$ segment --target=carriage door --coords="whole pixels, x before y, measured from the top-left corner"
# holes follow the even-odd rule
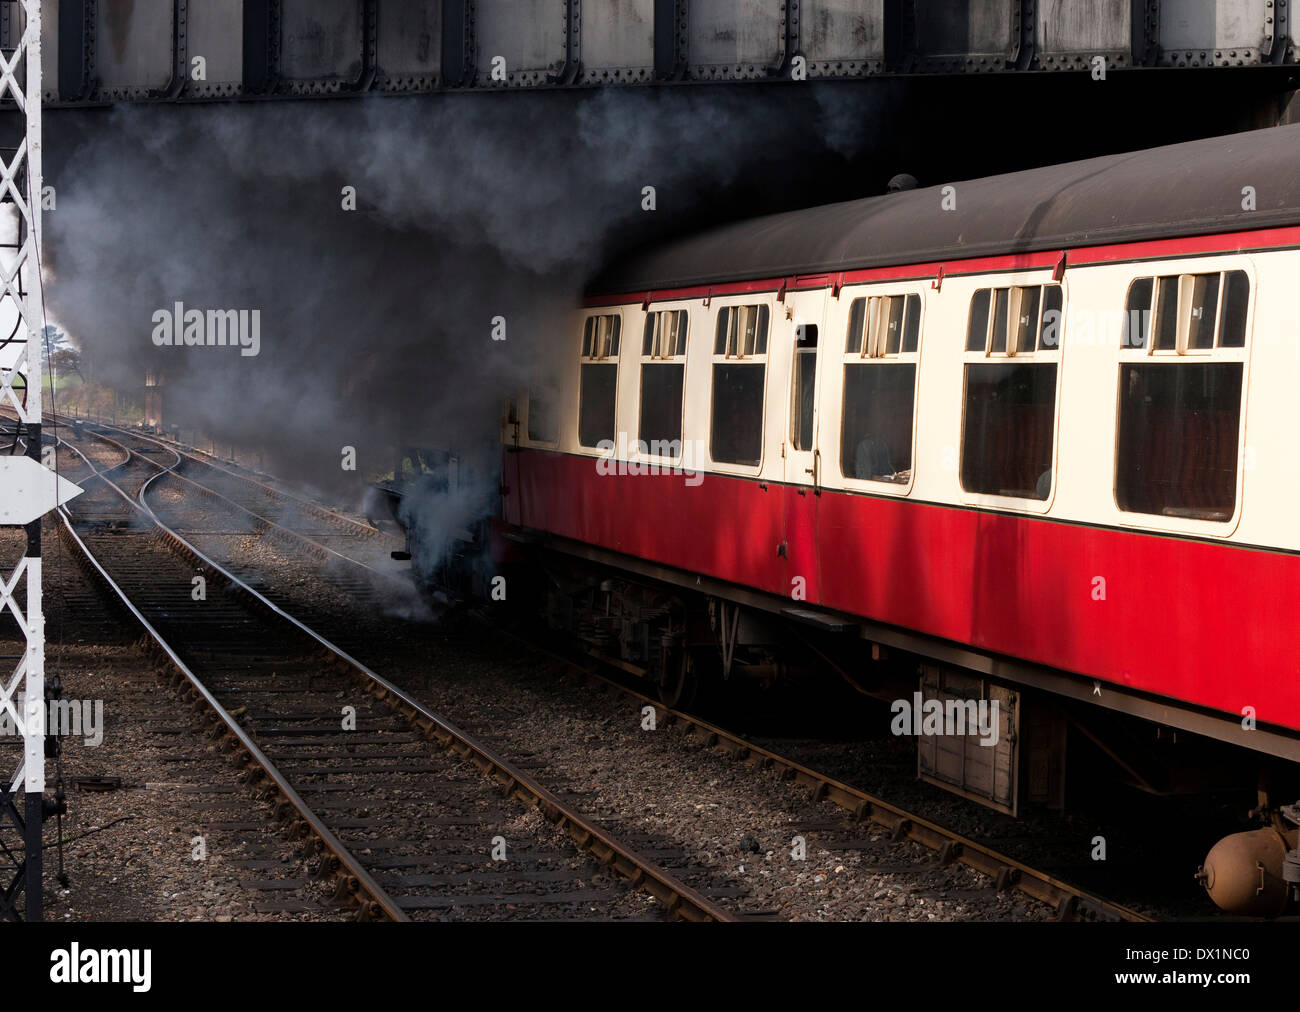
[[[818,597],[819,564],[816,532],[820,482],[824,463],[818,450],[818,367],[826,301],[825,290],[805,293],[789,292],[786,297],[785,323],[789,334],[790,364],[785,433],[783,446],[785,470],[785,542],[793,600],[816,601]],[[802,586],[794,582],[796,577],[802,577]]]

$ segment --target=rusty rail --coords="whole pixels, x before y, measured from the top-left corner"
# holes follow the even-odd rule
[[[253,589],[161,522],[144,501],[149,484],[171,470],[101,433],[92,434],[159,469],[157,473],[143,484],[135,501],[75,447],[58,439],[90,467],[94,477],[104,482],[155,525],[172,549],[224,576],[237,592],[261,605],[324,649],[357,677],[368,692],[404,713],[411,725],[448,752],[468,761],[503,788],[505,794],[537,807],[549,822],[567,831],[579,848],[665,905],[674,918],[690,921],[735,921],[739,918],[607,833],[559,799],[556,795],[510,762],[436,714]],[[337,871],[352,891],[364,891],[371,899],[362,903],[364,911],[404,921],[409,918],[294,790],[287,780],[136,608],[97,561],[72,527],[70,514],[62,509],[59,515],[77,547],[174,666],[215,713],[245,751],[266,774],[339,863]]]
[[[706,745],[723,750],[736,759],[754,764],[765,770],[778,770],[782,779],[810,787],[813,801],[831,801],[852,814],[857,821],[871,821],[889,830],[895,839],[909,839],[937,852],[941,864],[962,863],[992,878],[999,892],[1011,887],[1055,909],[1059,920],[1148,922],[1152,918],[1117,903],[1098,897],[920,816],[789,759],[697,717],[666,707],[663,703],[515,633],[504,632],[528,649],[562,664],[586,678],[595,679],[656,710],[656,719],[669,726],[680,725],[686,734],[702,736]]]

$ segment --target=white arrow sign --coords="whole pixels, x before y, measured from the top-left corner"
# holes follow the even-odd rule
[[[29,456],[5,456],[0,458],[0,525],[26,525],[80,494],[83,490]]]

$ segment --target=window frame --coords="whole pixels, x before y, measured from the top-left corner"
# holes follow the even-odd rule
[[[712,310],[709,346],[707,437],[706,442],[710,468],[748,475],[760,474],[766,462],[768,429],[766,423],[771,394],[772,372],[772,345],[776,315],[771,294],[753,293],[722,298],[713,297],[710,306]],[[759,460],[752,464],[742,464],[719,460],[713,454],[713,426],[715,399],[715,365],[750,361],[764,366],[761,429],[759,439]],[[717,353],[717,334],[722,312],[750,306],[767,309],[767,334],[763,354],[734,355],[725,348],[723,354]]]
[[[1257,303],[1258,276],[1253,258],[1239,255],[1167,262],[1129,265],[1122,303],[1127,318],[1129,294],[1133,284],[1145,279],[1152,279],[1152,319],[1145,347],[1133,347],[1121,337],[1115,350],[1113,437],[1110,447],[1110,501],[1121,526],[1222,539],[1232,537],[1241,522],[1244,503],[1248,414],[1254,322]],[[1242,364],[1242,383],[1237,442],[1237,460],[1233,512],[1227,520],[1215,520],[1124,511],[1119,502],[1119,459],[1124,366],[1165,363],[1164,367],[1173,368],[1180,364],[1202,364],[1238,362]],[[1209,349],[1155,350],[1156,327],[1155,306],[1159,298],[1159,278],[1215,274],[1220,274],[1214,347]],[[1219,347],[1228,275],[1236,270],[1245,274],[1249,285],[1244,327],[1245,339],[1242,347]],[[1175,344],[1183,347],[1187,341],[1180,325]]]
[[[614,386],[614,429],[613,438],[617,454],[619,413],[619,387],[622,377],[621,358],[626,345],[626,332],[623,307],[601,307],[585,310],[582,314],[578,331],[579,341],[574,423],[574,444],[578,452],[599,457],[603,452],[596,446],[589,446],[582,443],[582,366],[589,364],[611,364],[615,367]],[[618,321],[618,349],[611,348],[604,356],[598,357],[587,353],[587,327],[590,320],[610,316]],[[598,335],[593,334],[593,343]]]
[[[1005,511],[1045,514],[1052,509],[1059,486],[1059,467],[1061,440],[1061,405],[1064,382],[1070,295],[1068,277],[1058,281],[1038,268],[1034,271],[975,277],[966,302],[966,326],[960,345],[959,415],[954,476],[960,500],[964,505],[983,506]],[[1045,500],[968,491],[961,478],[967,431],[968,367],[974,365],[1017,362],[1028,364],[1054,364],[1056,368],[1052,423],[1051,484]],[[1039,321],[1032,350],[1012,349],[1013,313],[1019,303],[1011,297],[1011,290],[1035,288],[1040,288],[1038,308]],[[989,306],[983,350],[969,350],[970,312],[976,298],[982,290],[990,290]],[[1046,311],[1046,288],[1059,287],[1061,300],[1055,348],[1039,348]],[[1008,322],[1005,353],[992,351],[998,290],[1008,289]]]
[[[1125,289],[1124,310],[1127,318],[1132,288],[1136,283],[1152,280],[1152,292],[1150,330],[1144,347],[1137,347],[1121,338],[1119,349],[1121,362],[1138,362],[1151,358],[1192,361],[1246,361],[1252,327],[1256,284],[1254,272],[1237,263],[1215,269],[1197,269],[1182,271],[1141,272],[1131,277]],[[1211,348],[1191,348],[1186,345],[1188,336],[1183,327],[1183,280],[1216,274],[1220,276],[1216,307],[1214,343]],[[1227,276],[1238,271],[1246,275],[1250,288],[1247,301],[1245,324],[1246,337],[1243,346],[1219,346],[1223,326],[1223,309],[1227,294]],[[1175,277],[1179,279],[1179,304],[1174,349],[1157,349],[1155,339],[1159,322],[1157,315],[1160,281]]]
[[[690,344],[691,314],[689,307],[681,305],[674,308],[669,306],[659,309],[647,309],[644,314],[641,343],[638,349],[636,390],[637,402],[637,427],[636,438],[629,440],[629,457],[635,460],[677,464],[682,461],[686,439],[687,390],[691,374],[688,363],[688,353]],[[640,437],[642,426],[644,379],[644,367],[648,364],[680,364],[682,368],[682,401],[680,425],[682,452],[675,456],[660,455],[640,452]],[[656,355],[660,336],[659,319],[668,314],[680,314],[683,318],[679,352],[671,356]],[[647,355],[644,348],[645,328],[652,319],[656,320],[651,353]]]
[[[821,323],[802,322],[792,327],[792,343],[789,372],[790,381],[789,408],[787,420],[786,443],[790,452],[807,454],[816,452],[818,448],[817,426],[820,414],[817,402],[821,392],[820,373],[821,366],[820,357],[824,349],[822,338],[824,327]],[[801,449],[795,445],[795,433],[802,435],[802,419],[796,420],[803,402],[796,397],[800,390],[800,357],[813,357],[813,431],[810,435],[811,445],[806,449]],[[800,330],[812,329],[816,335],[816,341],[810,346],[800,336]]]
[[[552,425],[553,437],[550,441],[531,438],[530,431],[532,419],[534,392],[532,387],[526,387],[523,392],[523,397],[516,400],[522,400],[524,407],[520,421],[520,444],[532,447],[556,448],[561,440],[562,419],[557,405],[552,408]]]
[[[845,489],[904,498],[912,494],[917,482],[920,417],[919,396],[929,299],[927,289],[921,284],[899,284],[891,282],[843,288],[839,297],[845,313],[836,360],[837,405],[835,443],[835,471]],[[911,466],[905,483],[845,476],[843,466],[843,447],[847,383],[847,365],[886,366],[911,363],[914,367],[911,427]],[[916,351],[904,351],[904,333],[899,334],[899,351],[890,354],[887,343],[880,355],[880,337],[872,332],[873,300],[919,298]],[[862,330],[857,351],[850,351],[855,302],[864,299]],[[874,319],[887,319],[884,305],[880,305]],[[905,315],[900,325],[905,333],[907,319]]]

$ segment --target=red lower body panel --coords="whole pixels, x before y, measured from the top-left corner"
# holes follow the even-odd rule
[[[1251,706],[1258,720],[1300,730],[1300,658],[1297,654],[1296,616],[1300,613],[1300,556],[897,499],[805,490],[710,474],[696,487],[679,475],[600,475],[592,458],[525,450],[507,455],[507,522],[780,595],[803,591],[806,602],[1236,715]]]

